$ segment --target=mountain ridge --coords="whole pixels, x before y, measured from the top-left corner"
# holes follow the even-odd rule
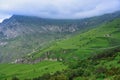
[[[106,23],[116,18],[118,18],[120,17],[120,13],[119,11],[114,13],[108,14],[107,14],[100,16],[83,19],[77,20],[63,20],[49,19],[45,19],[33,17],[27,16],[21,16],[15,15],[13,16],[9,19],[2,21],[4,22],[0,24],[0,56],[2,56],[0,62],[7,62],[23,56],[28,54],[34,51],[39,48],[41,48],[44,46],[48,45],[53,41],[61,39],[63,39],[69,35],[77,34],[83,31],[88,29],[93,28],[104,23]],[[9,56],[10,55],[12,56]]]

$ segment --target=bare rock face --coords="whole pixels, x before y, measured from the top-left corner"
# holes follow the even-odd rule
[[[67,33],[71,32],[71,33],[76,31],[80,28],[78,28],[78,23],[73,24],[68,22],[63,23],[63,22],[64,21],[60,20],[55,21],[57,20],[51,20],[43,19],[35,17],[32,17],[20,16],[15,15],[10,18],[11,19],[4,20],[2,24],[0,24],[0,33],[3,33],[3,36],[6,36],[6,38],[15,38],[15,37],[27,34],[36,33],[42,33],[40,34],[45,33],[49,33],[47,34],[52,33]]]
[[[0,42],[0,46],[5,46],[7,43],[8,42]]]
[[[120,11],[110,14],[103,15],[101,16],[88,18],[84,19],[72,20],[68,20],[52,19],[46,19],[35,17],[28,16],[14,15],[10,18],[3,21],[4,22],[0,24],[0,36],[1,34],[1,33],[8,38],[12,38],[23,35],[27,34],[36,33],[42,33],[40,34],[47,33],[47,34],[54,33],[72,33],[86,28],[91,26],[95,26],[108,21],[111,21],[112,19],[120,17]]]

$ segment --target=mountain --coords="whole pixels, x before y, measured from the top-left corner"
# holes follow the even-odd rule
[[[79,34],[77,34],[77,35],[67,39],[59,41],[57,41],[51,46],[49,46],[32,54],[28,56],[30,59],[30,60],[28,59],[29,61],[32,60],[34,61],[32,62],[39,62],[47,59],[48,60],[52,60],[50,59],[66,62],[76,61],[80,59],[85,59],[91,55],[93,55],[97,53],[100,53],[102,51],[119,46],[120,46],[120,20],[119,18],[117,19],[112,21],[101,25],[102,26],[91,29],[86,32]],[[22,60],[23,63],[28,61]]]
[[[100,25],[96,27],[83,32],[84,33],[77,34],[64,40],[56,41],[52,44],[34,53],[16,61],[16,63],[21,63],[19,64],[0,64],[0,79],[3,80],[7,79],[8,80],[20,80],[18,79],[27,80],[25,79],[30,80],[119,80],[120,78],[120,31],[120,18],[118,18],[105,23]],[[27,64],[30,62],[31,62],[31,64]]]
[[[120,17],[120,13],[119,11],[114,13],[109,14],[105,14],[105,15],[88,18],[84,19],[74,20],[68,20],[50,19],[46,19],[35,17],[28,16],[14,15],[10,18],[3,21],[0,25],[0,62],[11,62],[18,58],[22,57],[28,54],[29,55],[47,46],[52,42],[56,40],[64,39],[69,36],[80,33],[81,32],[87,30],[91,28],[93,28],[101,24],[106,23],[116,18],[118,18]]]

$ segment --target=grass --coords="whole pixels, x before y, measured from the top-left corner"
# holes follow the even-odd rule
[[[0,64],[0,70],[1,68],[0,73],[0,80],[5,80],[3,79],[11,80],[11,77],[17,76],[18,78],[22,80],[23,79],[30,79],[35,77],[42,76],[44,74],[48,73],[52,74],[56,72],[57,71],[61,71],[67,68],[67,66],[66,66],[60,62],[48,61],[44,61],[36,64]]]
[[[96,28],[92,29],[88,31],[77,35],[70,38],[64,40],[58,41],[51,46],[50,46],[47,48],[40,51],[33,55],[33,59],[35,59],[39,57],[39,56],[43,56],[44,54],[44,53],[48,52],[52,53],[48,56],[51,57],[55,57],[67,59],[74,57],[76,57],[81,58],[81,59],[91,55],[92,54],[97,53],[105,49],[116,46],[120,45],[120,19],[115,19],[117,20],[114,20],[108,23],[106,23]]]
[[[119,51],[112,50],[116,53],[113,53],[112,52],[112,57],[109,57],[111,54],[109,54],[108,53],[111,53],[111,52],[108,51],[110,50],[120,46],[120,19],[116,19],[108,23],[106,23],[98,27],[72,37],[64,40],[58,41],[49,46],[30,55],[27,57],[32,56],[32,57],[33,60],[41,57],[56,58],[62,58],[63,60],[63,62],[65,62],[73,66],[75,66],[71,64],[76,64],[74,62],[78,63],[77,62],[78,60],[82,60],[86,62],[81,62],[83,65],[78,64],[78,69],[74,69],[76,70],[74,71],[79,70],[79,65],[81,69],[82,67],[84,71],[88,71],[90,74],[90,75],[86,77],[87,76],[82,75],[82,78],[81,76],[77,76],[75,80],[85,80],[83,79],[99,80],[110,79],[112,80],[115,75],[118,77],[117,72],[117,70],[115,74],[114,68],[115,70],[117,66],[118,67],[120,71],[120,66],[119,61],[120,55]],[[0,67],[0,78],[1,80],[7,78],[9,80],[12,78],[10,77],[16,76],[21,79],[26,79],[24,78],[30,79],[36,77],[41,76],[46,73],[54,74],[57,71],[61,71],[64,69],[68,69],[67,66],[66,66],[60,62],[43,61],[43,62],[35,64],[1,64]],[[97,63],[94,59],[92,63],[91,64],[91,60],[87,60],[90,59],[88,58],[94,55],[98,55],[99,56],[97,60],[98,60],[98,64],[95,63]],[[107,71],[108,72],[102,72],[100,71],[104,68],[104,66]],[[111,76],[110,72],[110,70],[113,72]],[[103,58],[99,58],[102,56],[99,53],[103,54],[102,57]],[[47,55],[44,53],[49,53],[49,55],[45,56]],[[83,68],[85,67],[84,64],[88,67],[87,68]],[[107,50],[107,52],[102,52],[105,50]],[[109,55],[106,58],[106,54],[107,54]],[[117,54],[115,57],[113,54]],[[93,73],[97,71],[97,74]],[[71,62],[73,63],[70,64],[70,61]],[[100,68],[101,66],[102,68],[102,69]],[[85,74],[88,72],[84,73]],[[104,79],[103,78],[104,76]]]

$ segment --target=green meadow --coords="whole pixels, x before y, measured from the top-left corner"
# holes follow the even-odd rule
[[[19,80],[30,79],[31,79],[35,77],[42,76],[44,74],[48,73],[52,74],[56,72],[57,71],[61,71],[67,68],[67,66],[66,66],[62,63],[60,62],[48,61],[44,61],[36,64],[0,64],[0,80],[6,80],[4,79],[11,80],[13,76],[14,77],[17,77],[21,79]]]

